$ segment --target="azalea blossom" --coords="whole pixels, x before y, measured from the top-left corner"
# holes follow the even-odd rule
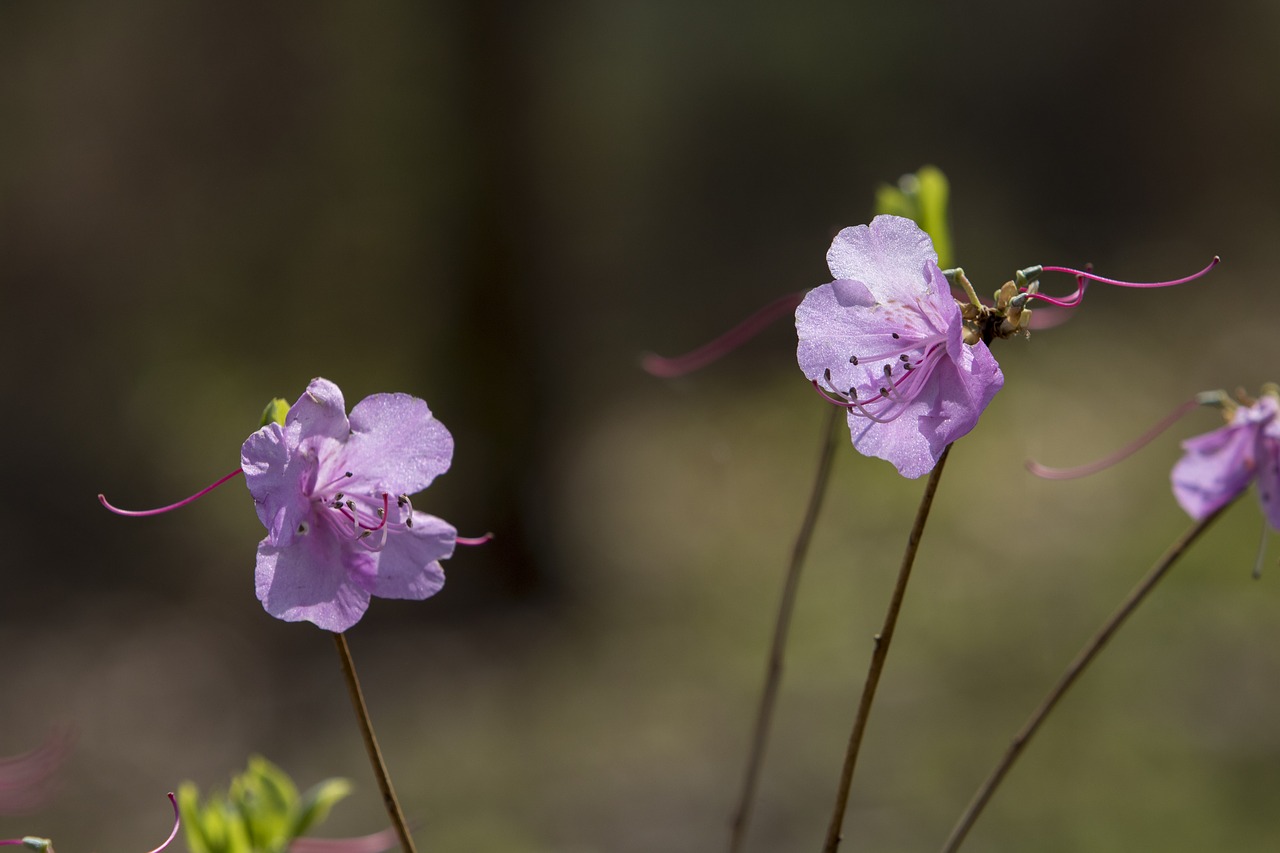
[[[288,621],[307,620],[328,631],[343,632],[360,620],[372,596],[423,600],[441,590],[445,577],[439,562],[454,553],[456,529],[440,519],[414,509],[409,496],[423,489],[451,465],[453,438],[421,399],[400,393],[370,395],[355,406],[348,420],[341,391],[331,382],[317,377],[288,412],[283,424],[270,423],[246,439],[241,452],[242,468],[259,517],[268,532],[257,548],[256,592],[269,614]]]
[[[945,447],[969,432],[1003,383],[1003,374],[984,340],[965,342],[965,319],[939,266],[930,238],[911,220],[894,216],[876,216],[870,224],[847,228],[838,233],[826,257],[834,280],[809,292],[796,310],[797,356],[802,371],[830,401],[845,408],[854,446],[859,452],[891,461],[903,476],[915,478],[931,471]]]
[[[1232,500],[1256,480],[1263,513],[1271,528],[1280,529],[1280,419],[1280,388],[1270,384],[1256,400],[1245,400],[1238,404],[1223,396],[1226,425],[1183,442],[1184,455],[1174,466],[1171,476],[1173,491],[1178,504],[1194,519],[1201,520]]]
[[[1197,406],[1210,406],[1221,409],[1226,420],[1225,426],[1184,441],[1181,446],[1185,452],[1171,471],[1172,490],[1180,507],[1196,521],[1202,521],[1238,497],[1256,480],[1264,517],[1271,528],[1280,529],[1280,385],[1266,384],[1258,398],[1249,398],[1239,391],[1236,400],[1223,391],[1204,392],[1185,402],[1136,440],[1099,461],[1074,468],[1052,468],[1028,461],[1027,467],[1033,474],[1048,479],[1072,479],[1087,476],[1108,468],[1138,451]],[[1254,576],[1259,574],[1262,555],[1261,548]]]

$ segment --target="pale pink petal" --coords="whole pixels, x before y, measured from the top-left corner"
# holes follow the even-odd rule
[[[269,614],[285,621],[310,621],[323,629],[335,632],[345,631],[359,621],[369,604],[370,594],[353,580],[353,574],[362,574],[372,560],[367,553],[356,553],[332,536],[324,535],[321,529],[285,548],[272,547],[265,539],[258,547],[255,592]]]
[[[417,493],[450,467],[454,442],[448,430],[434,417],[424,400],[404,394],[371,394],[352,409],[350,422],[352,433],[342,454],[343,465],[354,473],[357,482],[367,482],[378,491],[386,490],[393,495]]]

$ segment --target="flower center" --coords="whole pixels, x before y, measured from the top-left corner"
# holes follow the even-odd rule
[[[339,490],[340,486],[353,478],[353,471],[345,473],[317,489],[310,498],[316,511],[313,516],[319,523],[327,523],[337,535],[352,540],[374,552],[384,549],[390,532],[410,529],[413,525],[413,508],[409,497],[404,494],[394,496],[385,491],[375,491],[364,494]],[[304,535],[309,532],[304,521],[297,533]]]
[[[892,421],[901,415],[915,398],[946,350],[946,336],[940,333],[919,337],[906,338],[895,332],[891,336],[895,344],[880,352],[849,355],[849,364],[864,370],[855,383],[846,389],[836,388],[830,368],[824,371],[823,383],[814,381],[814,386],[825,399],[848,410],[858,416],[880,423]]]

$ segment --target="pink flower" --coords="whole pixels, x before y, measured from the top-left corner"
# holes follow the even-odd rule
[[[853,443],[858,452],[890,461],[904,477],[915,478],[931,471],[946,446],[968,433],[1004,382],[998,363],[983,340],[966,343],[964,317],[940,268],[929,236],[911,220],[895,216],[877,216],[868,224],[841,230],[826,256],[834,281],[810,291],[796,310],[797,356],[802,371],[830,401],[845,408]]]
[[[1280,389],[1271,384],[1255,401],[1238,404],[1224,398],[1227,425],[1183,442],[1184,455],[1174,466],[1171,477],[1174,495],[1180,506],[1194,519],[1202,520],[1240,494],[1256,479],[1263,513],[1272,528],[1280,529],[1280,420]]]
[[[268,531],[257,551],[256,592],[269,614],[288,621],[307,620],[328,631],[343,632],[359,621],[373,596],[422,600],[441,590],[445,579],[439,562],[453,554],[457,530],[439,518],[414,510],[409,496],[425,488],[450,466],[454,441],[423,400],[404,394],[374,394],[355,405],[348,420],[341,391],[330,381],[316,378],[287,414],[284,424],[270,423],[246,439],[241,452],[242,469],[260,519]]]

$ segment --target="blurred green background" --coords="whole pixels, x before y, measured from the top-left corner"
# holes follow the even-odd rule
[[[794,334],[785,320],[729,359],[681,381],[655,381],[637,368],[644,349],[673,355],[708,340],[775,296],[826,282],[825,250],[838,228],[867,221],[876,185],[931,162],[949,174],[957,257],[984,293],[1029,263],[1094,264],[1100,273],[1137,279],[1180,277],[1221,253],[1225,262],[1204,282],[1164,292],[1094,290],[1071,324],[996,346],[1008,382],[977,428],[951,455],[855,780],[844,851],[935,850],[1010,736],[1095,626],[1187,523],[1167,489],[1178,438],[1218,426],[1214,413],[1197,413],[1134,460],[1084,482],[1042,483],[1023,473],[1023,458],[1074,465],[1116,448],[1196,391],[1277,380],[1275,249],[1280,216],[1280,6],[1272,2],[1160,5],[1132,2],[515,3],[40,3],[0,2],[0,273],[7,480],[16,501],[0,517],[5,575],[0,755],[28,749],[59,719],[80,733],[59,798],[37,814],[0,818],[0,835],[49,834],[62,852],[148,849],[169,825],[163,794],[184,779],[217,788],[259,751],[306,785],[339,774],[358,784],[324,832],[367,833],[386,825],[327,636],[268,618],[252,594],[253,551],[263,532],[239,484],[171,516],[138,520],[108,516],[93,495],[141,508],[183,497],[231,469],[265,402],[325,375],[355,400],[388,389],[422,395],[458,439],[454,468],[414,504],[497,541],[453,558],[446,592],[425,603],[376,601],[350,637],[391,768],[425,851],[694,851],[724,846],[784,564],[803,510],[825,411],[794,365]],[[996,851],[1268,851],[1280,848],[1280,545],[1273,541],[1262,581],[1249,580],[1262,520],[1249,495],[1180,564],[1050,721],[974,831],[966,849]],[[818,850],[858,689],[921,487],[844,445],[803,583],[783,690],[749,850]]]

